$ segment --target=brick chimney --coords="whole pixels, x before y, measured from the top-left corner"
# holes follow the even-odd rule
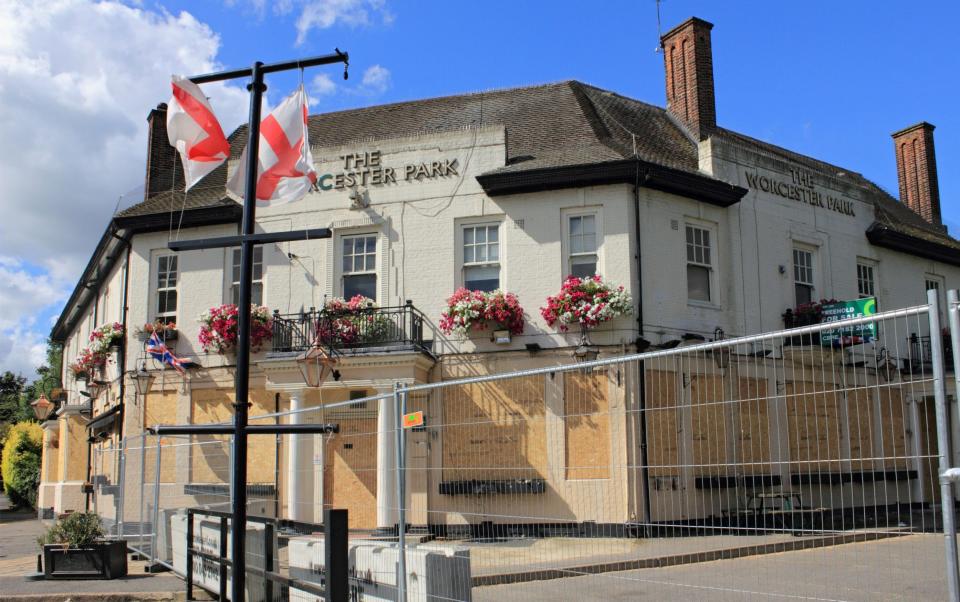
[[[176,149],[169,144],[166,126],[167,107],[166,103],[160,103],[155,109],[151,110],[147,118],[148,130],[146,169],[144,192],[144,200],[163,192],[171,191],[175,176],[178,189],[183,190],[184,181],[182,170],[177,162]]]
[[[942,224],[933,135],[934,126],[926,122],[921,122],[917,124],[893,133],[898,176],[900,201],[906,205],[930,223],[938,226]]]
[[[686,125],[698,140],[704,140],[716,126],[716,115],[711,40],[712,23],[693,17],[664,34],[661,39],[665,62],[667,107],[669,111]]]

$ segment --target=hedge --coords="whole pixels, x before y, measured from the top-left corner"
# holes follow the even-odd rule
[[[18,506],[28,506],[32,508],[36,506],[38,488],[40,481],[40,472],[43,432],[38,424],[31,422],[22,422],[13,426],[3,447],[2,462],[0,469],[3,479],[4,489],[11,502]]]

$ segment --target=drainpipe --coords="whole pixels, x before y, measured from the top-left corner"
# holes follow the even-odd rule
[[[651,510],[649,479],[646,405],[645,368],[645,363],[640,360],[638,385],[639,389],[640,418],[641,488],[643,499],[643,534],[646,538],[650,534]],[[638,338],[644,335],[642,261],[640,215],[639,206],[640,200],[639,189],[642,183],[646,183],[649,179],[649,174],[645,171],[642,175],[639,159],[637,163],[634,191],[634,202],[633,207],[636,247],[636,261],[638,286],[636,295]]]

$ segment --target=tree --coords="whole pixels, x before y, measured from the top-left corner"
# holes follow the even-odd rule
[[[5,371],[0,378],[0,423],[10,423],[18,421],[21,416],[21,398],[26,380],[23,376],[17,375],[10,371]]]
[[[34,422],[23,422],[13,426],[3,447],[3,458],[0,464],[0,474],[3,478],[5,492],[13,503],[19,506],[35,507],[40,478],[43,432],[39,425]]]

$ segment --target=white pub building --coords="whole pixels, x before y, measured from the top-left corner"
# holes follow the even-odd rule
[[[723,128],[716,120],[710,24],[694,17],[664,34],[666,109],[575,81],[413,101],[310,116],[309,129],[319,188],[297,203],[258,209],[257,228],[263,232],[329,227],[332,238],[263,245],[255,252],[254,297],[275,315],[274,336],[252,357],[251,415],[320,406],[393,391],[394,385],[442,381],[457,377],[573,363],[579,334],[547,326],[539,311],[568,275],[596,275],[627,288],[634,310],[590,332],[601,357],[690,341],[782,330],[786,310],[823,299],[875,296],[882,310],[924,303],[927,290],[960,287],[960,244],[941,223],[932,125],[922,122],[893,133],[899,181],[899,200],[853,170],[826,163]],[[51,334],[63,346],[66,398],[46,429],[39,506],[57,513],[94,506],[109,519],[119,443],[156,424],[219,423],[232,417],[233,355],[204,352],[198,340],[200,314],[236,298],[240,254],[233,250],[169,251],[168,241],[237,234],[242,210],[224,191],[246,141],[245,127],[231,134],[232,158],[185,194],[179,159],[167,142],[164,104],[150,112],[145,199],[112,218]],[[520,386],[473,386],[410,402],[425,413],[427,428],[411,433],[409,492],[412,524],[442,531],[495,519],[482,516],[505,479],[538,483],[525,494],[514,484],[497,515],[556,516],[623,525],[642,516],[643,494],[667,496],[671,488],[696,487],[697,474],[660,468],[639,484],[635,414],[623,411],[638,396],[685,395],[681,380],[638,392],[635,382],[570,372],[562,379],[539,378]],[[396,528],[391,429],[398,419],[391,404],[358,403],[289,420],[337,421],[341,433],[330,437],[250,438],[251,512],[317,523],[323,506],[349,508],[352,529]],[[332,298],[370,297],[400,335],[362,348],[340,348],[337,379],[307,388],[292,358],[304,351],[304,327]],[[449,297],[459,288],[515,292],[526,313],[523,333],[492,340],[488,329],[466,337],[443,335],[437,323]],[[224,502],[228,483],[226,447],[193,445],[162,459],[162,495],[198,504]],[[115,321],[127,329],[122,349],[88,385],[75,381],[66,368],[85,349],[92,330]],[[149,358],[138,330],[157,321],[177,325],[166,333],[168,348],[196,363],[182,375]],[[562,425],[565,396],[588,388],[606,419],[590,426]],[[491,418],[489,437],[459,437],[457,429],[431,430],[456,403],[462,416]],[[675,466],[691,435],[688,428],[674,448],[649,451],[663,467]],[[579,511],[586,496],[604,502],[588,516]],[[463,491],[488,482],[488,495]],[[665,514],[652,521],[694,517]]]

